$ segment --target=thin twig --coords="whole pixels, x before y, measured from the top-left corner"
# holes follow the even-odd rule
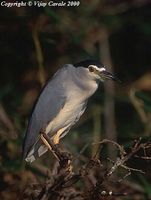
[[[43,64],[44,62],[42,50],[39,39],[39,31],[38,26],[36,23],[32,32],[32,36],[34,41],[36,53],[36,55],[39,67],[39,78],[41,85],[42,86],[43,86],[46,80],[44,66]]]

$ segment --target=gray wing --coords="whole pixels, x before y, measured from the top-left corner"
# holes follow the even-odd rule
[[[29,151],[37,140],[41,129],[45,129],[46,125],[57,115],[64,105],[65,103],[66,95],[65,97],[64,85],[64,81],[67,77],[66,76],[66,72],[65,67],[61,69],[60,69],[46,85],[42,91],[33,110],[28,126],[25,137],[23,147],[23,157],[25,158]]]

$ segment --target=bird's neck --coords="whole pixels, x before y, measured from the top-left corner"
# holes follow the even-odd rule
[[[74,82],[76,85],[83,93],[86,92],[89,98],[97,89],[98,87],[98,82],[94,79],[90,79],[89,75],[86,71],[82,70],[84,69],[79,67],[77,68],[73,67],[74,69],[71,74],[72,78],[74,81]]]

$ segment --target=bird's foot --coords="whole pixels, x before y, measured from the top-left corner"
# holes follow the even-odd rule
[[[53,154],[55,156],[58,161],[60,165],[60,167],[67,168],[68,165],[69,167],[69,170],[72,171],[72,168],[70,166],[71,166],[70,163],[71,165],[72,156],[69,152],[63,151],[62,152],[61,148],[59,144],[54,144],[52,139],[45,133],[41,133],[40,138],[41,136],[41,139],[43,142]]]
[[[48,147],[49,150],[51,151],[58,161],[59,161],[59,159],[56,153],[54,152],[56,152],[56,148],[53,142],[45,132],[40,132],[40,137],[45,146]]]
[[[70,154],[70,153],[66,151],[62,151],[62,150],[59,144],[55,144],[57,145],[54,145],[55,154],[57,155],[60,167],[57,169],[60,170],[65,169],[69,171],[70,172],[72,172],[72,168],[73,168],[71,163],[72,161],[72,154]]]
[[[43,132],[42,131],[40,137],[42,141],[48,148],[53,154],[57,159],[59,161],[60,165],[67,165],[69,161],[73,160],[72,159],[72,155],[68,152],[62,151],[60,145],[58,144],[54,144],[53,140],[45,133]]]
[[[68,152],[66,151],[62,151],[60,147],[59,146],[58,144],[57,146],[56,151],[58,158],[59,156],[59,161],[60,165],[64,165],[68,164],[68,161],[69,163],[72,159],[72,155]]]
[[[45,145],[45,147],[46,145],[51,152],[52,150],[52,146],[47,140],[45,136],[47,135],[45,133],[41,133],[40,136],[40,137],[42,141]]]
[[[72,155],[68,152],[62,152],[62,157],[60,161],[60,166],[64,168],[68,168],[68,172],[69,170],[71,173],[73,168],[71,162],[72,164]]]

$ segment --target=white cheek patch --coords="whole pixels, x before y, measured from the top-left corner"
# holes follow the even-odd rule
[[[103,72],[101,71],[105,71],[107,70],[103,67],[100,68],[95,65],[91,65],[88,67],[93,67],[93,68],[97,70],[95,71]]]
[[[98,71],[99,68],[95,65],[89,65],[89,67],[93,67],[93,69],[96,69]]]
[[[105,71],[107,70],[103,67],[101,68],[99,68],[99,70],[100,72]]]

